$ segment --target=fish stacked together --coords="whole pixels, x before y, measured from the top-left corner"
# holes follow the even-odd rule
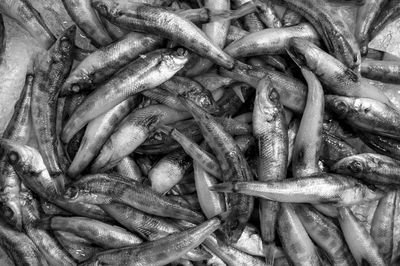
[[[0,265],[342,265],[399,265],[400,228],[396,225],[400,212],[400,106],[385,87],[388,83],[400,84],[400,58],[368,47],[369,41],[400,14],[400,4],[394,0],[347,1],[341,4],[358,9],[354,34],[331,4],[323,0],[207,0],[203,1],[63,0],[63,5],[74,23],[56,39],[29,0],[7,0],[0,3],[0,12],[25,28],[46,50],[36,60],[33,72],[28,74],[13,115],[0,141]],[[86,51],[76,46],[75,39],[77,28],[91,40],[94,51]],[[0,19],[0,54],[6,47],[4,25]]]

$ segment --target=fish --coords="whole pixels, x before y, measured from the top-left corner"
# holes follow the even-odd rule
[[[90,241],[86,239],[80,237],[72,233],[67,232],[63,231],[53,231],[54,235],[59,242],[66,251],[78,262],[82,262],[90,258],[96,253],[105,250],[100,247],[94,244]]]
[[[285,49],[290,39],[295,37],[307,39],[307,40],[318,43],[319,37],[314,28],[308,23],[302,23],[296,26],[281,28],[269,28],[249,34],[240,39],[229,44],[224,50],[228,54],[235,58],[239,58],[259,55],[270,54],[274,55],[279,54],[285,54],[286,50]]]
[[[355,36],[359,44],[361,53],[363,55],[367,54],[368,48],[368,44],[370,40],[369,35],[369,31],[370,33],[372,26],[373,28],[373,23],[379,15],[382,9],[389,0],[366,0],[364,4],[358,8],[357,13],[356,25],[355,32]]]
[[[39,63],[35,70],[35,78],[32,87],[32,96],[31,111],[33,126],[40,152],[47,169],[50,176],[56,180],[60,190],[62,190],[65,179],[60,163],[57,147],[56,121],[57,117],[57,103],[59,88],[67,76],[72,66],[72,52],[74,44],[76,31],[76,26],[71,26],[64,31],[62,35],[48,52],[41,58]]]
[[[65,96],[69,94],[74,94],[80,91],[91,91],[95,85],[97,85],[105,81],[125,66],[141,55],[152,51],[160,47],[163,43],[162,39],[153,35],[146,35],[139,33],[131,32],[118,41],[97,50],[92,53],[79,63],[71,72],[61,87],[60,95]]]
[[[396,205],[397,195],[397,191],[390,191],[380,200],[376,209],[372,220],[370,233],[373,239],[377,245],[380,253],[383,257],[386,263],[389,264],[391,260],[393,249],[393,244],[394,224],[395,220],[394,218]]]
[[[200,55],[209,59],[218,65],[229,69],[233,67],[233,59],[221,50],[221,48],[211,42],[204,32],[203,32],[190,21],[175,13],[163,8],[144,5],[138,5],[128,9],[124,8],[124,3],[116,0],[111,1],[95,0],[91,4],[100,14],[108,19],[113,23],[124,28],[129,29],[156,34],[171,40]]]
[[[121,121],[132,111],[136,108],[139,103],[140,98],[139,95],[134,95],[120,103],[110,110],[109,111],[90,121],[87,126],[80,146],[67,171],[68,176],[76,178],[91,162],[97,155],[106,141]]]
[[[22,230],[22,216],[19,197],[20,189],[20,179],[10,163],[1,154],[0,163],[0,174],[3,178],[0,178],[1,196],[1,205],[0,207],[3,213],[3,219],[11,225],[15,226],[18,230]],[[27,76],[19,98],[14,107],[14,112],[2,136],[3,138],[13,140],[23,144],[27,144],[31,130],[31,115],[32,87],[34,76],[29,74]]]
[[[297,0],[281,0],[279,1],[289,8],[305,17],[315,28],[323,40],[329,52],[346,66],[351,69],[356,69],[361,62],[360,50],[357,42],[353,34],[349,29],[347,25],[336,12],[334,8],[329,7],[325,2],[317,0],[295,1]]]
[[[192,163],[186,153],[183,150],[179,149],[176,151],[168,154],[160,159],[150,170],[148,174],[148,178],[151,184],[151,188],[155,191],[161,194],[165,194],[167,192],[175,185],[180,182],[183,177],[192,164]]]
[[[165,49],[156,50],[140,57],[134,61],[112,78],[100,86],[84,100],[82,104],[75,110],[64,126],[61,136],[62,143],[68,143],[77,132],[82,128],[91,120],[103,113],[109,110],[118,104],[131,96],[144,90],[154,88],[170,78],[185,65],[188,59],[188,52],[178,47],[177,51]]]
[[[365,264],[376,265],[387,265],[379,251],[378,247],[369,233],[359,222],[351,210],[346,207],[339,208],[339,213],[338,220],[345,239],[354,258],[359,265]]]
[[[303,68],[301,71],[308,84],[307,102],[303,114],[297,134],[293,150],[292,169],[292,173],[295,178],[312,175],[320,172],[318,166],[319,156],[321,152],[323,119],[324,109],[325,105],[323,87],[314,73],[307,69]]]
[[[395,186],[400,184],[397,172],[400,166],[398,161],[391,158],[387,156],[378,154],[370,153],[363,153],[343,158],[336,163],[330,168],[334,172],[349,175],[360,179],[366,182],[377,185]]]
[[[364,130],[367,132],[397,139],[400,139],[397,127],[400,117],[400,113],[394,108],[376,100],[368,98],[361,98],[332,95],[326,95],[325,98],[326,108],[331,111],[341,119],[349,123],[354,127],[360,130]]]
[[[62,2],[68,14],[71,18],[87,37],[90,38],[91,42],[94,46],[98,48],[102,46],[109,45],[112,41],[111,37],[110,37],[101,21],[99,20],[98,16],[93,8],[92,8],[90,0],[78,1],[80,0],[63,0]]]
[[[291,38],[288,44],[287,51],[296,64],[302,67],[306,67],[316,75],[320,81],[331,93],[349,97],[358,97],[369,98],[391,105],[390,100],[376,87],[369,84],[354,71],[350,69],[344,64],[329,54],[322,50],[313,43],[303,39],[297,38]],[[324,57],[324,61],[320,59]]]
[[[386,137],[368,133],[364,132],[363,134],[362,132],[363,139],[367,145],[377,152],[398,160],[400,160],[400,143],[398,140]]]
[[[298,25],[303,19],[303,17],[298,13],[288,8],[287,8],[284,13],[282,18],[282,22],[284,27],[288,27]]]
[[[93,175],[86,175],[68,186],[63,196],[67,202],[81,202],[95,204],[99,204],[122,203],[147,213],[164,217],[187,219],[188,221],[199,222],[203,221],[203,217],[200,213],[193,211],[170,199],[156,192],[146,185],[130,180],[129,181],[122,177],[114,174],[95,174]]]
[[[260,20],[258,15],[256,14],[259,12],[253,12],[255,13],[248,14],[243,17],[243,24],[244,28],[250,32],[254,32],[259,31],[265,28],[265,27],[262,21]],[[247,0],[234,0],[233,3],[236,7],[237,8],[239,8],[244,5],[251,1]]]
[[[4,20],[2,15],[0,15],[0,64],[2,63],[4,59],[4,55],[6,47],[6,32],[4,24]]]
[[[46,50],[51,47],[56,40],[55,36],[53,34],[45,23],[41,15],[32,5],[28,0],[5,0],[0,3],[0,12],[16,21],[21,27],[28,31],[31,36]]]
[[[29,237],[25,233],[16,231],[12,228],[4,221],[0,218],[0,246],[6,250],[8,255],[11,257],[15,265],[28,265],[47,266],[49,265],[44,257]]]
[[[137,109],[128,115],[119,125],[114,131],[105,143],[97,156],[92,163],[90,170],[92,172],[101,172],[112,168],[123,158],[131,153],[144,142],[154,128],[165,123],[171,123],[189,118],[190,114],[187,112],[181,112],[163,105],[151,105],[146,107]]]
[[[48,228],[57,231],[63,231],[75,234],[80,237],[84,238],[105,249],[119,248],[124,247],[137,245],[143,242],[141,238],[120,227],[85,217],[70,217],[54,216],[42,221],[41,227]]]
[[[82,264],[86,266],[102,264],[121,265],[150,265],[159,266],[165,265],[179,258],[190,250],[202,243],[205,238],[220,227],[221,223],[220,219],[217,217],[208,220],[195,227],[182,232],[172,234],[163,238],[134,246],[120,249],[114,249],[98,253],[93,257]]]
[[[54,199],[58,197],[62,194],[55,179],[52,178],[45,165],[42,157],[38,150],[29,146],[23,145],[11,140],[4,139],[0,139],[0,147],[3,151],[9,164],[12,165],[15,171],[21,179],[24,184],[41,197],[47,199]]]
[[[354,265],[355,261],[352,256],[339,227],[332,221],[328,218],[324,216],[310,206],[305,204],[294,205],[295,211],[311,239],[320,247],[325,251],[328,256],[329,261],[334,265]]]
[[[249,181],[253,179],[251,171],[241,151],[232,138],[215,119],[192,101],[181,96],[178,97],[187,108],[193,116],[195,120],[198,124],[205,139],[208,144],[214,152],[221,167],[223,180],[225,181],[229,180],[232,181],[236,180],[245,181]],[[228,195],[227,200],[227,211],[229,212],[229,216],[224,222],[222,229],[228,242],[236,242],[239,238],[243,230],[245,225],[249,219],[254,205],[254,200],[250,197],[242,195]]]
[[[323,131],[322,136],[322,142],[321,149],[320,158],[323,162],[329,166],[331,166],[341,159],[345,157],[352,156],[358,154],[358,151],[346,142],[335,136],[327,132]]]
[[[259,18],[264,24],[267,28],[280,28],[283,26],[281,21],[275,9],[274,3],[270,0],[265,0],[267,1],[255,1],[256,6],[257,8],[256,10]]]
[[[382,82],[396,84],[400,84],[400,77],[399,79],[400,71],[400,63],[396,61],[373,60],[367,59],[369,60],[363,60],[361,64],[361,75],[369,79],[377,80]]]
[[[135,160],[128,156],[126,156],[119,162],[115,168],[116,172],[120,175],[138,182],[142,182],[144,180],[144,176],[143,176],[140,168],[136,162],[135,161]]]
[[[386,5],[383,6],[378,15],[371,24],[371,26],[368,33],[370,35],[371,39],[371,40],[375,37],[389,24],[395,20],[400,16],[400,4],[398,1],[392,0],[388,0]]]
[[[241,193],[247,195],[275,201],[293,203],[331,203],[337,206],[347,206],[380,199],[384,193],[375,187],[368,186],[351,177],[329,173],[320,173],[315,175],[306,177],[286,179],[277,181],[266,181],[262,182],[258,181],[246,182],[234,181],[236,182],[227,182],[214,185],[210,187],[211,190],[216,191],[230,193]]]
[[[258,144],[258,169],[257,167],[258,180],[262,181],[277,180],[281,180],[286,178],[287,155],[288,151],[288,131],[284,113],[279,94],[275,89],[271,81],[267,77],[261,79],[257,87],[257,93],[254,101],[253,120],[253,133]],[[273,248],[275,240],[275,234],[279,209],[279,203],[273,201],[261,200],[259,210],[261,235],[265,245],[266,264],[273,264],[274,258]]]
[[[295,265],[323,265],[320,260],[317,249],[308,235],[302,223],[291,204],[287,203],[282,203],[279,214],[278,225],[278,233],[280,237],[282,244],[283,249],[292,263]]]
[[[259,67],[255,67],[236,61],[235,68],[231,71],[220,69],[220,75],[231,78],[241,82],[245,82],[246,83],[254,88],[257,87],[259,80],[265,77],[269,77],[275,88],[279,94],[283,106],[287,108],[296,113],[302,113],[304,109],[306,101],[306,91],[307,89],[303,82],[297,79],[284,74],[278,71],[269,70]]]
[[[72,266],[76,265],[72,257],[68,254],[51,234],[47,231],[36,226],[39,221],[40,221],[39,204],[37,200],[33,198],[32,192],[21,192],[22,196],[21,205],[23,222],[23,226],[26,233],[29,237],[35,244],[41,252],[47,261],[49,265],[55,265]]]
[[[212,43],[217,46],[221,48],[225,47],[226,40],[226,36],[227,36],[230,24],[230,20],[225,20],[223,21],[214,21],[202,25],[202,29]],[[206,72],[213,66],[213,62],[205,58],[200,58],[191,68],[186,71],[186,76],[196,76],[202,73]],[[230,9],[230,0],[208,0],[204,2],[204,7],[212,10],[216,10],[221,11]]]

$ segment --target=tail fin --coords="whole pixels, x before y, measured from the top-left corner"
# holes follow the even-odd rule
[[[235,86],[231,89],[233,89],[235,93],[244,104],[245,100],[245,99],[242,93],[241,87],[239,86]]]
[[[275,255],[275,247],[274,243],[266,243],[264,244],[265,256],[265,260],[267,265],[274,265]]]

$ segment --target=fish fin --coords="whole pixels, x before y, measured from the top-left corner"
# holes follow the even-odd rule
[[[323,32],[322,34],[326,37],[322,39],[325,40],[325,45],[327,46],[328,50],[329,51],[331,52],[335,50],[334,45],[332,41],[328,32],[327,32],[325,27],[321,27]],[[318,21],[321,25],[323,23],[318,20]]]
[[[235,192],[237,191],[235,186],[235,182],[226,182],[218,184],[217,184],[210,186],[209,187],[209,188],[211,191],[224,192],[230,193]]]
[[[351,69],[349,68],[348,67],[345,71],[345,75],[349,77],[352,81],[357,82],[359,81],[359,75]]]
[[[267,265],[274,265],[275,256],[275,252],[274,243],[264,243],[263,246],[264,244],[265,257],[265,261]]]
[[[233,90],[235,93],[243,103],[245,102],[245,98],[244,98],[241,88],[239,86],[235,86],[234,85]]]

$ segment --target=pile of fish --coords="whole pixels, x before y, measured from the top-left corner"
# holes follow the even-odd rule
[[[61,0],[74,24],[56,38],[29,0],[1,0],[0,13],[22,26],[44,49],[35,61],[33,70],[26,74],[26,80],[12,117],[0,141],[0,265],[186,265],[341,265],[400,265],[400,106],[385,88],[389,84],[400,84],[400,58],[385,52],[368,48],[370,41],[387,25],[400,16],[400,0],[335,1],[317,0],[208,0],[201,1],[123,0]],[[335,7],[345,5],[358,10],[354,33]],[[92,50],[81,49],[76,43],[77,28],[91,40]],[[7,47],[4,24],[0,19],[0,54]]]

